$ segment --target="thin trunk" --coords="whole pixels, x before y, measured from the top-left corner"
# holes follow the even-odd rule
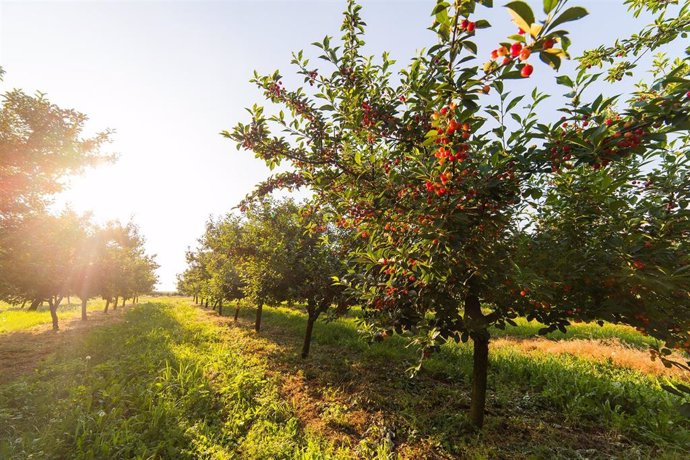
[[[218,312],[219,316],[222,316],[223,314],[223,309],[222,300],[218,302]]]
[[[235,313],[234,316],[234,321],[237,322],[238,320],[240,310],[241,306],[240,302],[238,299],[237,302]]]
[[[209,303],[208,299],[205,299],[205,305],[204,303],[205,308],[208,308],[209,307]]]
[[[24,300],[21,305],[22,310],[24,308],[26,304],[26,300]]]
[[[488,364],[489,342],[488,333],[484,336],[474,338],[472,390],[472,396],[470,410],[470,420],[478,429],[483,427],[486,399]]]
[[[483,428],[486,398],[488,367],[489,339],[489,334],[486,322],[486,318],[481,311],[481,305],[478,296],[474,293],[470,291],[465,300],[465,313],[469,323],[480,324],[470,334],[474,344],[473,353],[472,392],[470,410],[470,421],[477,428]]]
[[[314,324],[318,316],[317,314],[312,314],[310,313],[308,317],[307,326],[305,334],[301,357],[305,360],[309,355],[309,353],[312,335],[313,329]]]
[[[28,310],[31,311],[36,311],[41,304],[42,304],[42,300],[40,299],[36,299],[32,300],[31,304]]]
[[[122,299],[122,305],[121,305],[124,309],[126,302],[127,299],[124,296]]]
[[[119,300],[119,296],[115,296],[113,303],[113,309],[114,311],[117,310],[117,305]]]
[[[58,318],[57,313],[57,309],[59,305],[59,301],[54,301],[53,299],[49,299],[49,304],[52,322],[53,330],[55,331],[59,330]]]
[[[87,303],[88,299],[86,298],[82,298],[81,303],[81,317],[82,321],[86,321],[87,319]]]
[[[258,304],[256,315],[255,326],[255,330],[257,333],[260,332],[262,316],[263,303],[261,300]]]
[[[111,302],[111,300],[109,297],[106,301],[104,312],[105,313],[107,314],[108,312],[109,307]]]

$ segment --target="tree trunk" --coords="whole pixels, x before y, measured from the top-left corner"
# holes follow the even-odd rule
[[[86,321],[87,319],[87,303],[88,299],[86,298],[82,298],[81,301],[81,317],[82,321]]]
[[[479,428],[483,427],[486,399],[488,364],[489,343],[488,330],[485,335],[481,335],[474,338],[472,389],[470,412],[470,419],[473,425]]]
[[[307,325],[304,340],[301,356],[305,360],[309,355],[311,341],[313,329],[314,324],[318,316],[310,313],[308,317]]]
[[[470,421],[477,428],[482,428],[483,426],[486,398],[488,367],[489,339],[489,333],[487,327],[487,319],[483,314],[481,310],[481,305],[478,297],[474,292],[470,291],[465,300],[465,310],[466,322],[472,328],[470,335],[473,341],[473,357],[472,390],[470,410]]]
[[[119,296],[115,296],[113,303],[113,311],[117,310],[117,305],[119,300]]]
[[[241,306],[240,302],[238,299],[234,316],[234,322],[237,322],[238,320],[240,310]]]
[[[57,310],[59,303],[60,302],[56,301],[52,300],[49,300],[49,304],[52,322],[53,330],[55,331],[59,330],[59,325],[58,321]]]
[[[20,308],[22,309],[24,308],[26,304],[26,300],[25,299],[22,303]]]
[[[209,307],[209,303],[208,299],[205,299],[205,305],[204,303],[205,308],[208,308]]]
[[[32,300],[31,304],[28,310],[31,311],[36,311],[41,304],[42,304],[42,300],[38,299],[33,299],[35,300]]]
[[[107,315],[111,300],[109,297],[106,301],[104,312],[105,314],[106,312]]]
[[[256,315],[255,326],[255,330],[257,333],[260,332],[262,316],[263,302],[259,302],[258,305]]]
[[[223,308],[222,301],[219,301],[218,304],[218,312],[219,316],[222,316],[223,314]]]

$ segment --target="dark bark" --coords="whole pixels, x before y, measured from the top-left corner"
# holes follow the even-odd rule
[[[31,311],[36,311],[38,307],[42,304],[42,300],[40,299],[33,299],[30,306],[28,310]]]
[[[240,310],[241,306],[241,305],[238,299],[234,316],[234,321],[237,322],[238,320]]]
[[[115,296],[113,303],[113,311],[117,310],[117,305],[119,300],[119,296]]]
[[[22,309],[24,308],[26,304],[26,300],[25,299],[22,303],[20,308]]]
[[[88,299],[86,298],[82,298],[81,301],[81,317],[82,321],[86,321],[87,319],[87,303]]]
[[[467,323],[471,329],[470,335],[474,343],[473,356],[472,391],[470,410],[470,421],[477,428],[483,428],[486,398],[488,367],[489,340],[488,323],[487,318],[481,311],[481,305],[478,296],[471,291],[467,296],[465,300],[465,312]]]
[[[218,312],[219,316],[222,316],[223,314],[223,308],[222,301],[219,301],[218,304]]]
[[[470,419],[473,425],[479,428],[483,427],[486,398],[488,367],[489,339],[488,332],[484,335],[473,338],[474,344],[473,361],[472,393],[470,411]]]
[[[318,315],[313,314],[309,314],[305,334],[301,355],[302,358],[305,359],[309,356],[309,352],[312,337],[313,327]]]
[[[109,307],[111,302],[111,300],[109,297],[106,301],[104,312],[105,313],[107,314],[108,312]]]
[[[52,322],[52,326],[54,331],[55,331],[59,330],[59,326],[57,313],[57,309],[59,305],[61,299],[57,299],[53,300],[52,297],[49,301],[49,304]]]
[[[260,332],[261,326],[262,315],[263,303],[261,300],[258,304],[256,315],[255,326],[255,330],[257,333]]]

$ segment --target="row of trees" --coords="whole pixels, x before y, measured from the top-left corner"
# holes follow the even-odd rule
[[[258,105],[251,108],[251,121],[223,134],[273,167],[287,162],[290,172],[277,174],[259,186],[246,205],[277,188],[308,187],[326,225],[344,228],[348,281],[341,281],[361,302],[373,330],[381,334],[406,331],[416,336],[423,358],[445,340],[473,341],[474,351],[470,420],[479,428],[483,424],[491,327],[508,327],[518,315],[545,323],[542,333],[567,329],[572,320],[629,324],[662,341],[653,353],[666,362],[672,348],[690,351],[690,50],[674,61],[659,54],[646,78],[631,94],[618,95],[618,82],[635,74],[642,54],[666,46],[679,53],[678,41],[690,31],[690,6],[655,0],[626,0],[633,14],[656,14],[655,21],[637,34],[583,53],[576,71],[555,77],[564,91],[552,95],[566,101],[557,114],[539,109],[548,95],[535,90],[521,93],[525,80],[550,69],[531,63],[539,59],[556,70],[569,55],[570,36],[564,26],[587,15],[587,11],[564,0],[544,0],[540,13],[521,0],[506,4],[515,25],[493,50],[480,50],[474,38],[492,25],[477,13],[478,6],[492,7],[491,0],[438,0],[431,15],[438,41],[398,71],[387,53],[379,60],[363,55],[364,25],[357,3],[349,1],[339,44],[329,37],[315,44],[328,69],[318,69],[300,52],[293,55],[297,73],[309,86],[287,88],[280,73],[257,75],[253,81],[280,110],[270,112]],[[271,264],[241,269],[239,277],[263,279]],[[261,302],[267,299],[253,287],[243,288]],[[604,94],[592,93],[597,80]]]
[[[106,314],[111,304],[116,309],[120,298],[124,307],[127,298],[135,301],[139,295],[151,292],[157,281],[155,271],[158,267],[153,258],[144,253],[144,241],[135,225],[111,223],[101,227],[93,224],[86,218],[71,211],[66,211],[59,215],[42,214],[24,218],[16,225],[4,228],[0,238],[4,250],[0,258],[3,277],[0,281],[0,299],[13,304],[29,305],[28,310],[35,310],[43,301],[49,304],[54,329],[58,329],[57,310],[63,299],[69,296],[76,296],[81,300],[83,321],[87,319],[86,305],[89,299],[100,296],[106,301],[105,310]]]
[[[326,225],[321,214],[312,208],[299,205],[291,200],[278,201],[266,199],[252,204],[241,216],[230,214],[218,220],[210,220],[196,250],[187,252],[188,269],[178,276],[178,292],[195,297],[195,301],[218,308],[221,315],[223,302],[237,300],[235,315],[236,321],[240,310],[239,299],[245,298],[257,305],[255,330],[260,331],[264,303],[304,303],[308,316],[302,355],[305,359],[309,353],[312,333],[315,321],[332,306],[337,305],[341,311],[347,304],[344,288],[333,283],[333,277],[342,276],[345,272],[343,261],[343,232],[332,226]]]
[[[58,329],[57,310],[64,296],[77,295],[82,301],[82,319],[86,320],[86,303],[91,297],[102,296],[106,301],[106,312],[111,302],[116,308],[119,298],[132,299],[151,290],[156,282],[156,262],[144,253],[143,239],[133,224],[110,223],[104,226],[95,226],[87,216],[80,216],[68,210],[58,215],[51,214],[47,209],[54,195],[62,190],[67,178],[101,162],[113,161],[116,157],[101,152],[101,148],[109,141],[110,132],[104,131],[92,136],[83,136],[87,116],[74,110],[63,109],[51,103],[43,94],[29,95],[19,89],[3,93],[0,108],[0,298],[13,304],[30,305],[28,309],[35,309],[44,301],[49,303],[54,329]]]

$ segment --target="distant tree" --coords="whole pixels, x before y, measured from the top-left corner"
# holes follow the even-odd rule
[[[3,242],[6,250],[2,255],[2,264],[13,268],[3,273],[3,278],[10,289],[2,295],[4,299],[10,302],[31,302],[31,309],[35,309],[45,300],[49,304],[54,330],[59,329],[57,311],[64,297],[70,293],[72,278],[72,268],[76,265],[80,247],[85,238],[85,233],[83,227],[84,219],[69,210],[58,216],[43,214],[26,218],[4,235]]]
[[[240,266],[240,275],[244,282],[244,294],[257,305],[255,324],[255,331],[260,332],[263,308],[266,303],[278,303],[295,298],[295,287],[293,280],[294,269],[292,255],[298,242],[298,236],[303,231],[299,223],[298,205],[291,199],[280,202],[270,199],[265,199],[245,209],[246,223],[244,227],[244,233],[246,253]]]

